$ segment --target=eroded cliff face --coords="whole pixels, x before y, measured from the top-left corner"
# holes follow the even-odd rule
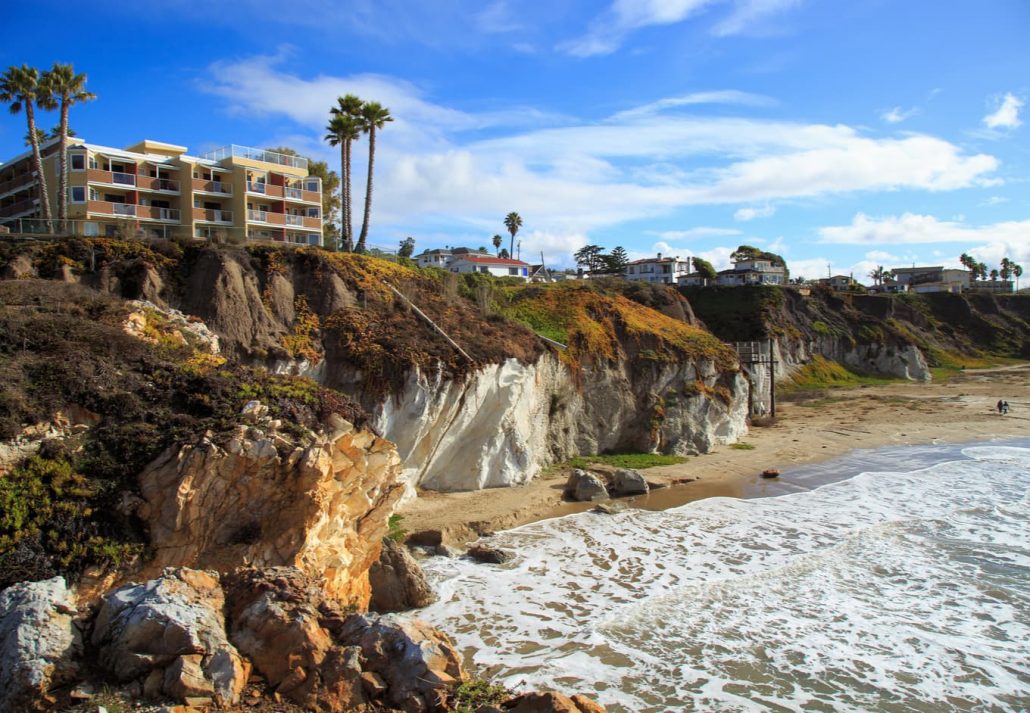
[[[150,573],[181,566],[229,572],[242,565],[259,567],[292,566],[323,581],[327,597],[365,610],[370,597],[368,570],[377,558],[393,509],[402,492],[399,478],[400,460],[394,445],[367,430],[360,430],[338,417],[332,433],[313,436],[306,444],[274,432],[274,424],[263,423],[241,427],[224,447],[206,438],[197,444],[171,448],[145,469],[140,478],[142,500],[136,511],[148,525],[154,555],[146,567]]]
[[[377,429],[396,443],[403,460],[406,483],[443,492],[515,485],[531,480],[545,466],[579,454],[612,451],[639,451],[684,454],[706,452],[716,444],[733,442],[746,432],[747,384],[741,373],[722,374],[710,363],[658,364],[643,375],[634,375],[626,362],[594,366],[577,375],[555,356],[547,353],[534,364],[523,365],[513,360],[484,368],[461,381],[444,379],[440,374],[413,373],[402,391],[382,404],[374,420]],[[718,390],[719,397],[698,390]]]

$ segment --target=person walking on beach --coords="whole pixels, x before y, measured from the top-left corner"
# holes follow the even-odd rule
[[[999,400],[997,404],[997,410],[999,414],[999,415],[1003,413],[1003,408],[1004,402],[1003,400]]]
[[[1009,410],[1009,405],[1007,401],[1002,401],[1001,404],[1001,413],[1004,414],[1008,414]]]

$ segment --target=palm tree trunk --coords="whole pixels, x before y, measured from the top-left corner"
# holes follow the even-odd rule
[[[353,251],[354,247],[353,234],[352,197],[351,155],[352,143],[352,139],[345,139],[345,144],[346,160],[344,180],[346,184],[346,196],[343,209],[345,214],[346,230],[347,237],[346,242],[348,251]]]
[[[30,140],[33,153],[33,162],[37,175],[37,182],[40,192],[43,218],[47,225],[48,232],[52,229],[51,222],[52,216],[46,182],[36,130],[36,125],[32,101],[26,101],[25,106]]]
[[[512,231],[511,234],[509,254],[509,259],[514,259],[514,242],[515,232]]]
[[[373,184],[374,153],[375,151],[375,127],[373,123],[369,130],[369,155],[363,225],[359,238],[356,251],[360,253],[365,252],[367,238],[370,219],[370,214]]]
[[[347,208],[349,197],[349,181],[347,178],[348,158],[349,159],[346,141],[341,141],[341,173],[342,179],[341,184],[341,208],[342,212],[341,219],[341,250],[349,252],[351,248],[349,221],[347,213]]]
[[[62,101],[61,105],[60,126],[59,171],[60,171],[59,184],[58,218],[63,227],[67,219],[68,201],[68,158],[67,154],[69,105],[67,101]]]

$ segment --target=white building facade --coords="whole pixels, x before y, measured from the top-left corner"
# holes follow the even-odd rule
[[[451,272],[462,273],[474,273],[487,274],[497,277],[518,277],[524,280],[529,280],[530,265],[522,261],[506,258],[500,258],[487,255],[475,254],[477,255],[465,255],[453,257],[447,267]]]
[[[623,272],[623,277],[628,280],[635,281],[643,281],[655,283],[677,284],[680,277],[685,276],[690,272],[690,258],[670,257],[664,257],[659,252],[656,258],[651,258],[634,261],[627,264]]]

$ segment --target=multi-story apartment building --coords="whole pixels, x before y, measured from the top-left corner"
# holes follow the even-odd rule
[[[320,178],[309,175],[305,158],[233,145],[198,156],[188,156],[186,147],[146,139],[124,150],[85,143],[73,138],[69,147],[68,225],[56,226],[57,231],[88,235],[215,238],[219,237],[320,245],[322,237],[322,191]],[[0,166],[0,223],[18,232],[45,232],[31,153],[26,153]],[[44,172],[55,219],[57,214],[58,141],[53,139],[42,147]]]

